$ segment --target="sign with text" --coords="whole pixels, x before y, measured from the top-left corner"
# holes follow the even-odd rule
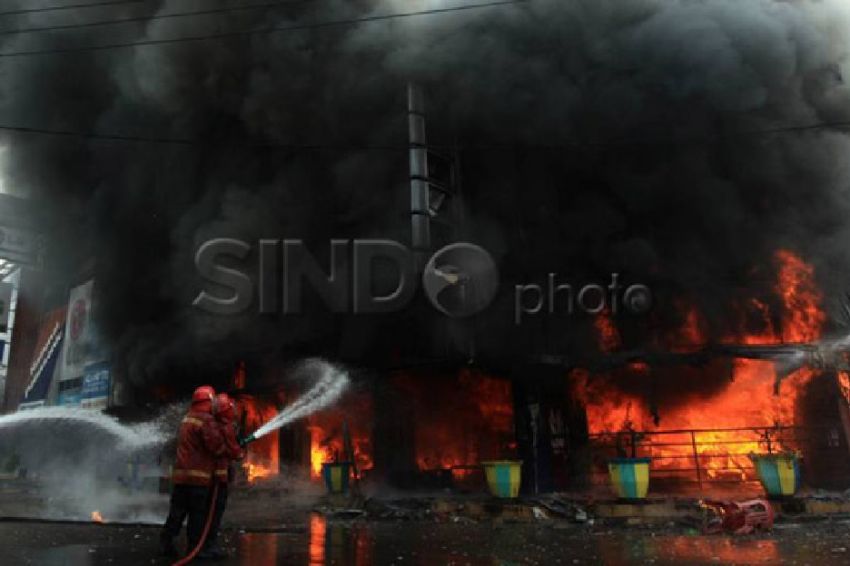
[[[81,406],[84,408],[104,408],[108,406],[109,395],[110,391],[110,369],[108,363],[98,363],[86,367],[82,384]]]

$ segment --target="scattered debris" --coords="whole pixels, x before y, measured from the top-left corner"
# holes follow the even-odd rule
[[[769,502],[763,499],[756,499],[741,502],[729,501],[706,500],[702,502],[702,506],[707,512],[703,531],[710,534],[725,532],[735,534],[749,534],[758,530],[771,530],[774,522],[774,511]]]

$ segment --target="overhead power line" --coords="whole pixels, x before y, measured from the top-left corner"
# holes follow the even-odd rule
[[[160,13],[99,20],[90,22],[10,29],[0,30],[0,36],[56,31],[64,31],[130,23],[211,15],[266,9],[317,2],[315,0],[280,0],[259,4],[233,6],[221,8],[211,8],[182,12]]]
[[[41,49],[6,52],[0,52],[0,58],[79,53],[94,52],[126,48],[195,42],[287,32],[347,26],[373,22],[459,12],[526,3],[532,0],[500,0],[491,2],[464,5],[446,8],[376,15],[353,19],[333,20],[308,24],[298,24],[286,26],[272,26],[265,28],[172,38],[154,39],[131,42],[122,42],[80,47]]]
[[[453,145],[429,144],[428,148],[436,150],[443,149],[478,150],[513,150],[518,149],[551,150],[590,148],[625,147],[640,145],[665,145],[684,146],[699,143],[707,143],[745,137],[780,135],[830,129],[837,130],[850,129],[850,121],[816,123],[804,125],[734,132],[722,135],[673,139],[642,139],[601,142],[567,142],[548,144],[528,144],[524,143],[504,144],[469,144]],[[37,135],[119,142],[173,145],[184,146],[216,146],[216,140],[193,138],[175,138],[160,136],[145,136],[115,133],[86,132],[7,125],[0,124],[0,131]],[[319,143],[290,143],[271,141],[235,143],[231,140],[223,140],[217,143],[245,147],[296,150],[351,150],[374,151],[409,151],[409,144]]]
[[[139,4],[146,2],[146,0],[109,0],[104,2],[71,4],[51,7],[32,8],[28,8],[6,11],[0,11],[0,16],[22,15],[23,14],[51,12],[62,11],[76,9],[94,8],[98,7],[122,5]]]

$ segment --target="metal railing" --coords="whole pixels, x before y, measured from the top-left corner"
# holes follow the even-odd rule
[[[650,458],[653,479],[686,483],[696,483],[700,487],[708,483],[740,483],[757,481],[755,469],[749,457],[750,453],[762,454],[770,452],[801,451],[805,443],[816,439],[813,435],[816,431],[815,427],[767,426],[755,427],[707,429],[687,429],[652,431],[627,431],[589,435],[592,481],[600,483],[607,481],[607,460],[625,455]]]

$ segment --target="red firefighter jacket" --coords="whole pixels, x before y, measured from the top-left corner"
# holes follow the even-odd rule
[[[238,460],[244,457],[243,449],[239,445],[234,424],[229,422],[219,422],[225,446],[225,451],[223,456],[219,457],[216,461],[215,477],[218,481],[226,483],[231,479],[231,475],[229,471],[231,461]]]
[[[226,452],[226,446],[222,432],[218,424],[210,413],[190,410],[183,420],[179,431],[177,455],[172,475],[172,483],[180,485],[192,485],[207,486],[212,485],[213,475],[216,468],[216,460]]]

